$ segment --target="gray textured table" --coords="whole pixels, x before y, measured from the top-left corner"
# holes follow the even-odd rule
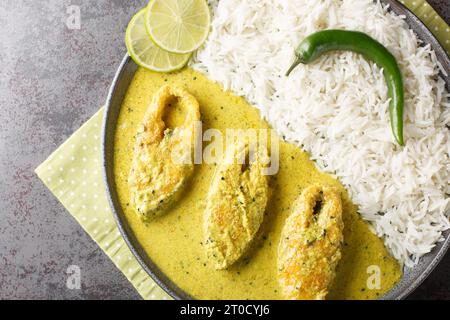
[[[2,114],[0,125],[0,299],[139,299],[138,295],[121,273],[34,175],[33,170],[92,115],[104,101],[112,78],[118,65],[126,50],[123,41],[124,28],[135,11],[144,4],[145,0],[2,0],[0,4],[0,24],[2,28],[0,35],[0,103]],[[437,298],[450,299],[450,254],[410,298],[425,299]],[[81,270],[82,286],[80,290],[69,290],[66,286],[66,271],[69,265],[78,265]],[[81,29],[69,30],[66,25],[68,15],[67,10],[72,4],[81,8]],[[429,0],[448,23],[450,19],[449,0]]]

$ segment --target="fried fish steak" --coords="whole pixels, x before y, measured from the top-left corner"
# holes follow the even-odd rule
[[[149,220],[163,213],[167,207],[176,197],[188,178],[192,175],[194,168],[192,157],[193,151],[195,122],[200,120],[199,104],[195,98],[185,90],[179,87],[166,85],[162,87],[154,96],[137,134],[131,170],[128,179],[132,205],[142,219]],[[186,113],[184,123],[180,126],[173,129],[167,128],[162,117],[171,99],[178,99]]]
[[[343,240],[342,201],[339,193],[330,187],[320,186],[311,186],[304,190],[294,205],[294,209],[284,225],[278,250],[278,265],[279,281],[284,295],[287,299],[300,300],[324,300],[331,284],[335,277],[336,266],[341,258],[341,247]]]
[[[216,269],[223,269],[228,267],[238,260],[246,251],[254,238],[262,223],[269,195],[268,177],[263,172],[268,161],[267,150],[261,150],[255,153],[253,160],[247,165],[233,159],[239,159],[246,158],[249,153],[249,146],[245,143],[235,143],[232,148],[227,151],[222,163],[217,169],[208,195],[205,219],[205,233],[206,237],[205,244],[208,256],[214,263]]]

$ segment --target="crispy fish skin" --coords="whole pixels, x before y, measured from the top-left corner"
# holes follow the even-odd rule
[[[128,179],[132,205],[143,220],[149,220],[163,213],[167,206],[172,203],[188,178],[192,175],[194,168],[192,157],[194,138],[194,122],[200,120],[199,104],[195,98],[182,88],[174,86],[163,86],[154,96],[149,106],[137,135],[131,170]],[[173,129],[167,129],[162,117],[171,98],[178,98],[181,104],[187,108],[184,124]]]
[[[208,257],[214,261],[216,269],[225,269],[238,260],[246,251],[254,238],[262,223],[269,195],[268,177],[262,173],[267,163],[267,149],[259,152],[248,166],[236,163],[233,159],[235,154],[244,154],[248,155],[249,149],[248,145],[244,143],[235,143],[232,149],[228,150],[223,162],[217,170],[208,195],[205,219],[205,233],[206,237],[205,244]]]
[[[294,205],[294,210],[288,218],[282,231],[281,239],[278,250],[278,267],[279,281],[284,295],[287,299],[298,300],[324,300],[331,284],[335,277],[335,269],[341,257],[341,247],[343,240],[342,202],[339,193],[330,187],[320,186],[311,186],[304,190]]]

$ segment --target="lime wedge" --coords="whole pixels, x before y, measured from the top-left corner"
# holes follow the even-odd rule
[[[186,65],[192,54],[177,54],[168,52],[156,46],[146,32],[145,23],[145,15],[147,10],[143,9],[134,16],[128,26],[126,33],[126,44],[129,54],[138,65],[156,72],[170,72],[180,69]]]
[[[211,20],[209,8],[205,0],[151,0],[148,6],[148,10],[146,16],[146,27],[149,34],[155,43],[164,50],[175,53],[186,53],[194,51],[200,47],[205,41],[209,33]]]

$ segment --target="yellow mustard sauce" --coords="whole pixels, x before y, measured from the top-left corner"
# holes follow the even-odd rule
[[[127,179],[130,169],[136,132],[154,93],[164,84],[177,84],[183,86],[199,100],[204,130],[214,128],[225,132],[226,128],[270,128],[260,117],[257,109],[252,107],[243,99],[223,90],[221,86],[208,79],[203,75],[188,68],[173,74],[158,74],[139,68],[124,99],[118,122],[115,145],[115,175],[118,195],[126,217],[137,239],[148,255],[171,280],[193,297],[200,299],[282,299],[277,279],[277,249],[282,228],[286,217],[290,214],[292,204],[305,187],[315,183],[332,185],[344,193],[344,244],[342,250],[342,258],[338,266],[336,278],[328,296],[329,299],[377,299],[390,290],[400,279],[402,274],[400,265],[388,253],[382,241],[370,231],[368,224],[361,219],[343,187],[336,179],[319,171],[306,153],[294,145],[280,141],[280,168],[278,174],[270,180],[272,195],[269,202],[264,221],[254,247],[246,256],[227,270],[216,271],[213,267],[213,263],[207,260],[203,244],[203,218],[207,195],[216,166],[204,164],[197,165],[193,176],[179,201],[163,215],[150,223],[143,223],[131,207]],[[182,115],[181,107],[175,103],[171,107],[166,120],[170,126],[180,122]],[[379,270],[380,288],[376,289],[367,284],[373,274]]]

